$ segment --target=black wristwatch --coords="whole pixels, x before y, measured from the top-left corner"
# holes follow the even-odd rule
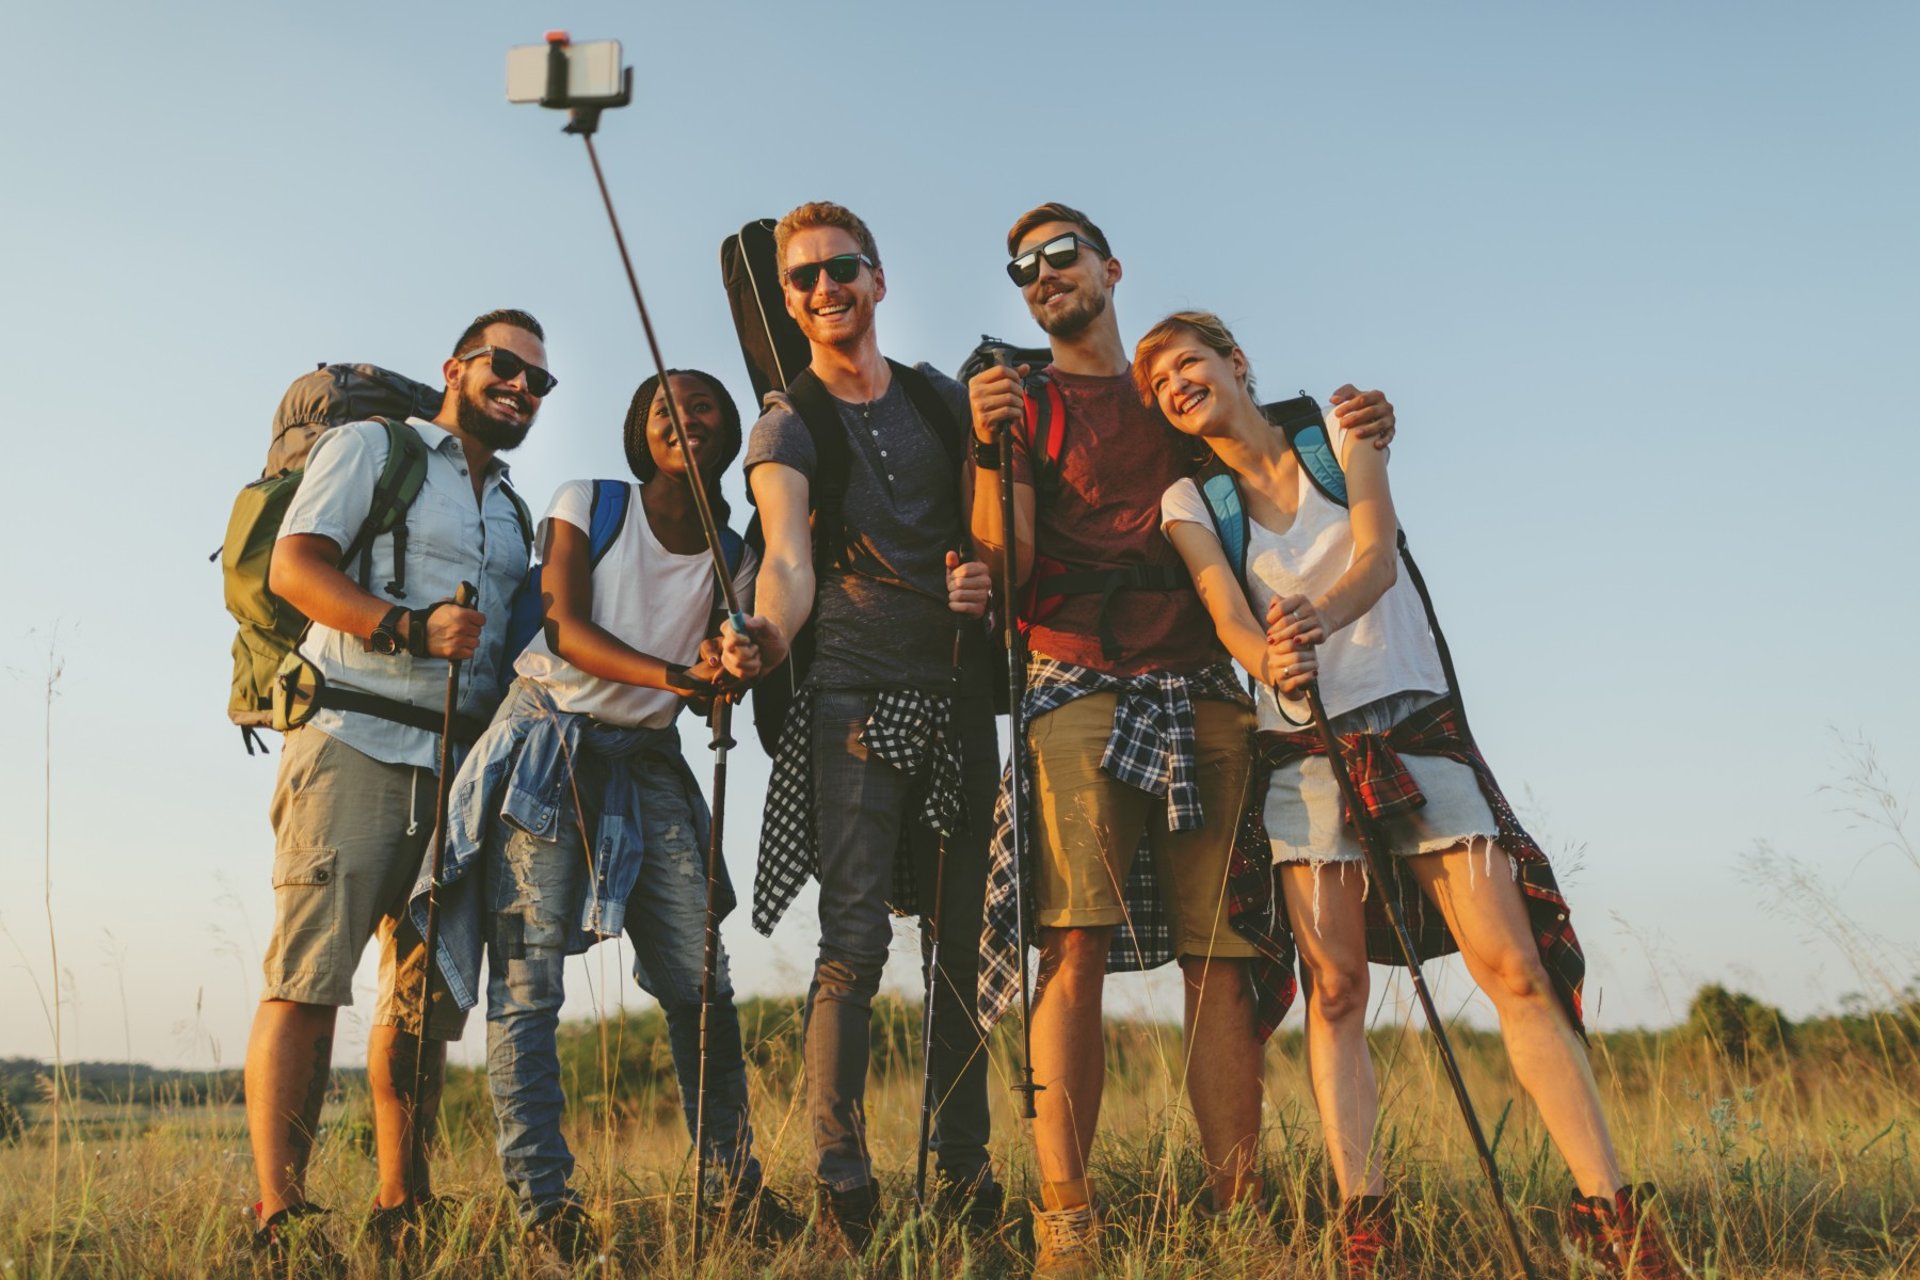
[[[977,435],[972,435],[972,459],[977,468],[988,470],[998,470],[1000,466],[998,441],[981,441]]]
[[[394,656],[406,650],[406,639],[401,628],[401,622],[409,612],[405,607],[395,605],[386,613],[369,638],[367,647],[371,652],[385,656]]]

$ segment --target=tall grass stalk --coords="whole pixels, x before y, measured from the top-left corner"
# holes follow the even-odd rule
[[[53,1059],[51,1082],[51,1130],[49,1146],[49,1238],[58,1238],[60,1200],[62,1105],[66,1092],[64,1074],[61,973],[57,930],[53,906],[52,880],[53,742],[53,709],[63,668],[57,623],[49,639],[45,688],[43,743],[43,897],[51,962]]]

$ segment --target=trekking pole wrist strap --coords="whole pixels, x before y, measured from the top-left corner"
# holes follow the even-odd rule
[[[435,611],[444,606],[455,604],[452,600],[443,599],[431,603],[424,608],[410,613],[407,637],[407,650],[412,656],[423,658],[431,656],[428,645],[428,620]]]

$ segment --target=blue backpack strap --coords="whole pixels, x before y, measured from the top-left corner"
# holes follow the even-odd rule
[[[1304,392],[1293,399],[1261,407],[1269,421],[1283,432],[1312,483],[1329,500],[1344,508],[1349,505],[1347,488],[1339,459],[1329,439],[1321,409],[1314,399]]]
[[[626,519],[633,489],[627,481],[598,478],[594,481],[589,520],[589,568],[598,566],[617,539]]]
[[[744,539],[730,527],[722,526],[718,531],[730,581],[737,577],[743,558],[746,544]],[[713,586],[712,604],[709,622],[709,632],[718,634],[720,622],[727,617],[726,596],[717,578]]]
[[[1216,458],[1209,461],[1194,478],[1212,520],[1214,529],[1231,568],[1245,590],[1248,540],[1248,519],[1235,474]]]

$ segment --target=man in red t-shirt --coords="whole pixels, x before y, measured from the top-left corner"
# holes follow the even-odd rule
[[[1036,1275],[1071,1276],[1090,1271],[1095,1229],[1086,1167],[1103,1089],[1102,989],[1116,927],[1138,924],[1124,891],[1140,844],[1149,846],[1161,915],[1185,976],[1186,1075],[1217,1211],[1261,1192],[1256,1172],[1261,1057],[1246,963],[1255,949],[1227,925],[1227,867],[1249,780],[1253,711],[1173,548],[1159,532],[1159,499],[1167,486],[1194,468],[1193,446],[1138,396],[1111,301],[1123,271],[1098,226],[1070,206],[1048,202],[1021,216],[1008,234],[1009,272],[1051,344],[1050,378],[1064,407],[1063,446],[1043,477],[1024,446],[1014,452],[1016,572],[1029,589],[1026,754],[1031,785],[1031,868],[1040,959],[1032,1006],[1032,1065],[1038,1086],[1034,1132],[1042,1183]],[[998,424],[1024,413],[1024,370],[987,369],[969,383],[976,468],[970,524],[977,546],[1004,547],[995,444]],[[1331,397],[1344,424],[1369,435],[1391,436],[1392,409],[1378,392],[1358,393],[1349,385]]]

